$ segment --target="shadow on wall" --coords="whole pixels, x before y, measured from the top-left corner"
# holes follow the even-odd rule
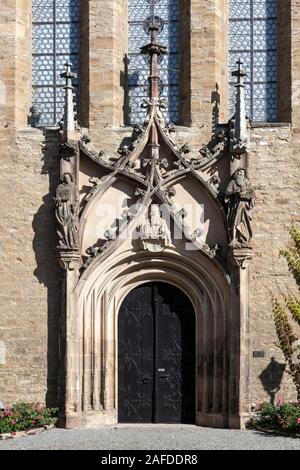
[[[61,308],[61,271],[57,262],[56,248],[57,240],[55,229],[54,204],[53,199],[59,181],[58,138],[58,132],[55,130],[45,130],[45,146],[43,152],[43,159],[42,174],[47,174],[49,178],[49,192],[43,196],[43,202],[34,217],[32,226],[34,231],[33,247],[37,266],[34,273],[39,282],[47,288],[47,303],[48,307],[47,318],[48,341],[47,348],[47,387],[46,402],[48,406],[57,406],[59,403],[59,340]]]
[[[260,379],[264,389],[270,397],[270,403],[275,404],[275,398],[277,392],[278,394],[280,387],[285,369],[287,364],[282,364],[276,361],[274,357],[272,357],[270,362],[260,375],[259,378]]]
[[[217,130],[217,128],[220,123],[220,110],[221,96],[219,92],[219,87],[218,83],[216,83],[216,87],[214,91],[211,94],[211,103],[213,104],[212,111],[212,139],[214,138]]]

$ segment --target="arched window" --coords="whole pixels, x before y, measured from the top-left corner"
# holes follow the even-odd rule
[[[55,125],[62,119],[64,104],[64,80],[60,78],[60,74],[65,70],[64,64],[69,60],[73,64],[72,71],[77,72],[78,66],[79,23],[78,0],[32,0],[33,16],[33,93],[34,125],[39,127]]]
[[[157,18],[160,28],[157,42],[168,47],[168,55],[160,58],[160,64],[161,96],[167,98],[168,108],[165,113],[167,120],[178,123],[179,119],[179,4],[179,0],[129,0],[129,32],[127,82],[127,90],[128,94],[127,99],[127,122],[132,125],[142,123],[144,119],[145,114],[140,105],[143,99],[149,95],[149,85],[148,81],[149,73],[149,58],[142,55],[140,51],[140,47],[150,42],[150,36],[148,30],[149,22],[154,14]]]
[[[230,80],[232,80],[231,73],[236,67],[236,61],[240,58],[244,63],[244,68],[248,75],[245,80],[246,88],[247,111],[248,115],[253,121],[262,122],[269,122],[276,121],[278,116],[277,103],[277,0],[230,0],[229,21],[229,38]],[[231,86],[230,110],[233,115],[234,91]]]

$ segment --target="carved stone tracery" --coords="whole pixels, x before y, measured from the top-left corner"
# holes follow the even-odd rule
[[[167,53],[165,48],[156,43],[157,27],[154,20],[151,26],[151,43],[142,49],[151,56],[150,95],[142,104],[147,113],[144,124],[133,129],[131,146],[120,146],[117,157],[109,157],[101,152],[91,150],[89,137],[84,136],[76,143],[64,142],[61,148],[61,157],[63,161],[62,182],[56,190],[55,207],[61,266],[66,270],[66,323],[72,332],[77,330],[74,326],[77,316],[77,294],[82,290],[91,288],[89,283],[83,288],[86,279],[94,283],[93,273],[100,269],[102,263],[113,264],[114,255],[122,256],[118,250],[135,232],[139,232],[139,244],[132,243],[133,257],[141,256],[141,267],[147,258],[149,269],[152,257],[168,266],[170,278],[177,267],[171,257],[178,258],[181,271],[177,279],[186,271],[185,262],[192,268],[186,277],[195,276],[198,307],[203,301],[200,286],[210,282],[217,285],[212,294],[216,300],[220,285],[227,287],[229,276],[236,285],[238,296],[247,285],[248,264],[253,254],[249,246],[252,236],[251,213],[254,203],[254,192],[243,167],[236,171],[227,187],[222,207],[220,194],[221,176],[212,169],[215,163],[228,156],[231,149],[235,158],[248,149],[247,145],[238,134],[238,118],[241,125],[243,92],[239,90],[240,114],[236,113],[234,124],[219,126],[210,144],[200,150],[200,159],[191,158],[191,147],[187,144],[179,147],[172,135],[175,130],[173,124],[165,122],[162,111],[166,106],[165,100],[159,97],[158,55]],[[227,246],[209,242],[204,238],[202,229],[188,226],[186,209],[176,205],[176,185],[182,177],[197,183],[198,187],[212,203],[216,219],[221,220],[227,225],[229,237],[229,251]],[[83,225],[89,209],[95,201],[98,205],[101,198],[118,180],[129,182],[132,188],[131,205],[113,225],[107,224],[100,239],[93,240],[94,244],[83,251],[78,228]],[[104,170],[105,177],[90,176],[89,181],[92,185],[89,193],[83,198],[79,215],[78,169],[79,165],[79,149],[82,158],[90,159]],[[67,390],[71,395],[70,388],[78,394],[78,375],[82,376],[84,398],[78,397],[78,409],[86,408],[89,380],[92,375],[84,362],[89,356],[84,352],[83,373],[71,367],[67,372]],[[107,316],[108,297],[101,291],[106,287],[101,285],[88,303],[80,304],[81,321],[87,322],[82,310],[93,311],[93,329],[100,312]],[[181,229],[185,242],[189,242],[196,254],[183,255],[172,238],[171,229],[173,225]],[[239,311],[235,311],[247,327],[247,304],[240,299]],[[75,343],[71,340],[66,349],[69,362],[78,356]],[[68,393],[65,398],[66,409],[76,410]],[[204,282],[192,272],[202,272],[202,264],[206,266]],[[228,309],[227,300],[224,296],[222,308],[225,321]],[[240,368],[238,364],[230,377],[236,379]],[[219,299],[214,311],[219,313],[222,304]],[[109,387],[107,383],[108,379],[104,377],[104,395]],[[69,129],[61,135],[74,134],[75,129]],[[128,261],[125,272],[134,269]],[[103,304],[99,305],[97,300],[100,291]],[[109,368],[103,365],[104,374],[110,374]],[[72,108],[69,101],[65,109],[70,113]],[[232,298],[233,312],[238,303]],[[82,300],[88,298],[89,293],[78,297]],[[224,213],[227,206],[228,210],[227,221]],[[206,292],[207,304],[211,292]],[[72,117],[63,121],[72,123]],[[203,172],[210,170],[211,177]],[[159,208],[164,205],[166,214]],[[66,99],[70,99],[69,87]],[[105,351],[103,361],[107,360]],[[234,134],[228,131],[234,128]],[[105,274],[109,280],[109,271]],[[239,348],[234,346],[233,352]]]

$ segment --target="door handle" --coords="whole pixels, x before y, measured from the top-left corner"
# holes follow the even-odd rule
[[[142,381],[144,383],[142,384],[146,384],[150,383],[151,379],[148,377],[144,377]]]
[[[160,379],[166,379],[170,377],[170,373],[169,375],[162,375],[161,374]]]

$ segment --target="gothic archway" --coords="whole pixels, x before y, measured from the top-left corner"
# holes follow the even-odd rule
[[[230,311],[229,301],[230,295],[229,285],[224,275],[217,265],[202,255],[188,257],[170,250],[152,256],[143,252],[121,254],[90,266],[81,278],[74,293],[79,312],[74,321],[74,330],[77,340],[74,344],[73,364],[69,367],[72,372],[69,397],[71,406],[68,413],[72,415],[78,409],[82,414],[83,422],[89,424],[114,424],[118,422],[118,314],[126,296],[135,289],[150,282],[170,284],[181,291],[189,300],[196,315],[196,381],[195,388],[197,413],[196,418],[198,424],[210,424],[210,420],[214,420],[215,425],[226,426],[228,422],[228,404],[229,384],[234,371],[229,368],[228,359],[230,344],[230,330],[228,326]]]
[[[201,149],[199,158],[194,156],[188,144],[179,147],[171,135],[177,131],[171,123],[165,123],[163,111],[167,103],[159,96],[159,56],[165,53],[165,48],[157,43],[157,25],[154,17],[151,27],[151,43],[142,48],[150,57],[150,97],[141,104],[146,114],[144,124],[133,129],[130,147],[122,146],[118,149],[118,156],[92,150],[88,136],[83,135],[79,140],[73,125],[68,129],[68,110],[72,109],[72,90],[69,71],[67,71],[65,131],[65,143],[61,146],[62,164],[61,172],[63,181],[57,189],[56,210],[60,240],[59,251],[60,262],[65,270],[65,307],[64,311],[66,356],[65,414],[68,425],[117,423],[118,404],[117,329],[119,308],[127,294],[140,285],[149,282],[164,282],[174,285],[190,298],[196,314],[196,330],[197,366],[196,393],[197,423],[203,425],[241,427],[249,415],[249,356],[248,261],[253,257],[249,243],[252,235],[250,210],[253,206],[253,191],[243,168],[236,172],[236,158],[230,166],[231,181],[222,181],[226,199],[222,195],[219,177],[209,175],[216,162],[228,166],[229,130],[234,138],[231,153],[238,156],[245,151],[245,139],[238,138],[237,133],[246,128],[246,121],[233,123],[218,132],[214,148]],[[243,102],[242,71],[240,67],[237,73],[239,81],[239,103]],[[225,217],[228,206],[230,217]]]

